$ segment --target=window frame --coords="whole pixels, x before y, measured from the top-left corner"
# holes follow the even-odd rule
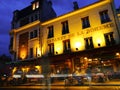
[[[54,26],[52,25],[53,26],[49,26],[48,29],[48,38],[50,38],[54,37]]]
[[[93,49],[94,48],[93,39],[92,37],[86,37],[88,38],[84,38],[85,44],[85,49]]]
[[[50,43],[49,45],[48,43],[48,54],[50,55],[54,55],[54,51],[55,53],[54,48],[54,43]]]
[[[65,21],[61,23],[62,25],[62,35],[69,33],[69,26],[68,21]]]
[[[69,38],[68,40],[64,40],[63,43],[63,51],[64,53],[67,52],[71,51],[70,40]]]
[[[82,27],[83,29],[88,28],[90,27],[90,23],[89,16],[87,16],[82,18],[81,19],[82,23]]]
[[[104,10],[99,12],[101,23],[102,24],[106,23],[111,21],[110,17],[108,13],[108,10]]]
[[[113,34],[113,32],[108,33],[104,34],[105,42],[106,46],[116,45],[115,44],[115,40]]]

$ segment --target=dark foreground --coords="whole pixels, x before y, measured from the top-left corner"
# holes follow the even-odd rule
[[[10,86],[6,87],[0,87],[0,90],[120,90],[120,86],[46,86],[48,87],[44,86]]]

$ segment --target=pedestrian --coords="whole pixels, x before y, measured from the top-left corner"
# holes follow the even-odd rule
[[[91,86],[92,75],[91,71],[91,67],[89,65],[88,68],[86,70],[87,77],[89,86]]]

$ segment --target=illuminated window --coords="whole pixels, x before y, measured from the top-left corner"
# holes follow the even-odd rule
[[[32,9],[34,10],[38,8],[39,8],[39,2],[36,2],[32,4]]]
[[[69,52],[70,50],[70,40],[69,39],[64,41],[63,42],[63,49],[64,51],[62,52]]]
[[[39,8],[39,2],[36,2],[36,8]]]
[[[49,32],[48,33],[48,38],[50,38],[54,37],[53,30],[53,26],[49,26],[51,27],[48,27]]]
[[[109,21],[111,21],[108,14],[108,10],[106,10],[99,12],[101,21],[101,23],[111,22]]]
[[[54,55],[54,43],[50,43],[52,44],[48,44],[49,53],[47,54],[51,55]]]
[[[66,34],[69,33],[68,21],[64,21],[66,22],[62,22],[62,34]]]
[[[89,19],[88,15],[87,17],[81,18],[82,22],[82,27],[83,29],[86,28],[90,27]]]
[[[34,11],[35,9],[35,3],[33,3],[32,8]]]
[[[94,48],[92,37],[89,37],[84,39],[85,41],[85,47],[86,49],[90,49]]]
[[[30,48],[30,58],[33,58],[33,48]]]
[[[104,34],[104,35],[106,46],[114,45],[115,43],[114,37],[113,36],[113,32],[109,32],[111,33]]]

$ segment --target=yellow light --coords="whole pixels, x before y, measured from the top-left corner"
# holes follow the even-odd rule
[[[93,59],[88,59],[89,62],[93,61],[91,60]]]
[[[36,2],[36,8],[39,8],[39,2]]]
[[[30,68],[26,68],[27,73],[28,72]]]
[[[80,42],[76,42],[75,45],[76,48],[78,48],[82,45],[81,44]]]
[[[17,69],[15,66],[13,70],[12,69],[12,74],[14,74]]]
[[[87,57],[84,57],[85,60],[87,60]]]
[[[39,65],[35,66],[36,69],[40,72],[41,72],[41,66],[37,66]]]
[[[60,51],[60,48],[57,48],[57,51]]]
[[[22,58],[22,60],[26,58],[27,54],[27,50],[25,46],[26,45],[22,45],[22,46],[20,50],[20,58]]]
[[[32,7],[33,10],[35,10],[35,2]]]
[[[116,56],[119,56],[120,55],[117,51]]]
[[[60,53],[60,48],[55,49],[57,50],[56,53],[57,55],[59,51]]]
[[[35,66],[35,68],[40,69],[40,66]]]
[[[22,68],[22,71],[25,72],[25,68]]]
[[[100,44],[101,42],[100,38],[99,40],[98,38],[97,43]]]
[[[38,57],[41,56],[41,52],[39,47],[37,50],[37,55]]]

